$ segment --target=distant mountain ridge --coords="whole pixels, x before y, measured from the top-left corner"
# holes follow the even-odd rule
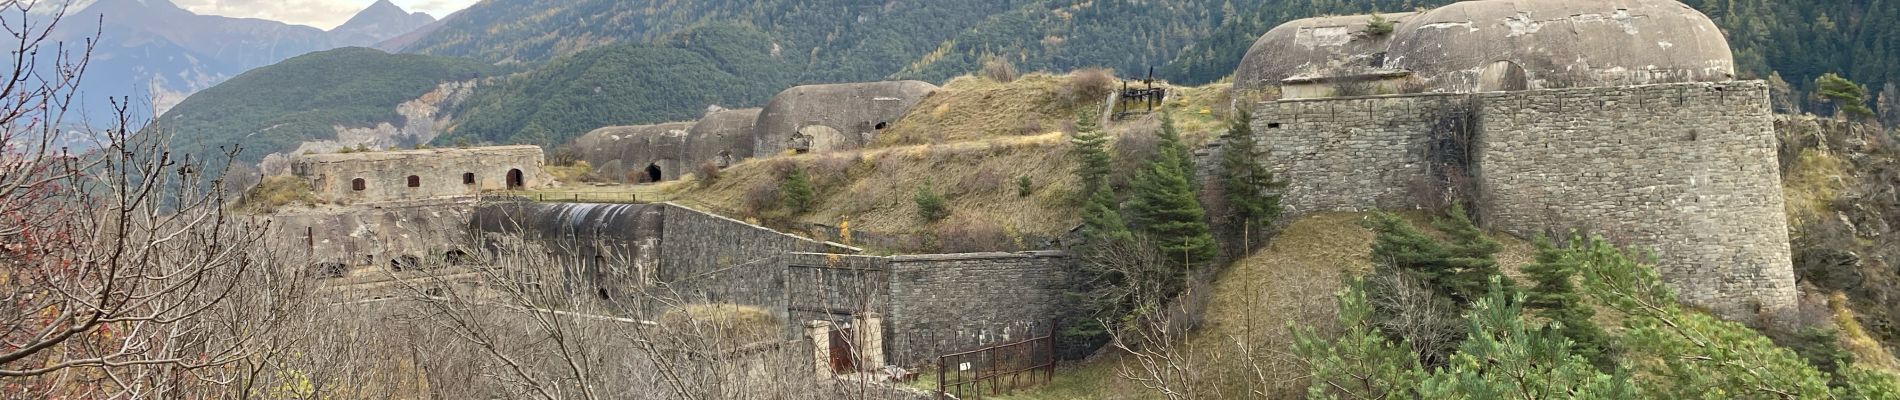
[[[184,100],[187,96],[249,70],[312,52],[342,47],[373,45],[434,22],[434,18],[422,13],[408,13],[386,0],[379,1],[332,31],[254,18],[236,18],[192,13],[167,0],[98,0],[64,16],[54,38],[71,44],[97,36],[97,44],[80,90],[85,94],[84,114],[93,121],[109,117],[109,98],[131,97],[137,117],[155,117]]]

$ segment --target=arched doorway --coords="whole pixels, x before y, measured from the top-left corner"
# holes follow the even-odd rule
[[[660,182],[663,177],[663,170],[656,164],[650,164],[645,170],[645,176],[644,174],[645,181],[650,183],[655,182]]]
[[[1479,91],[1485,92],[1498,91],[1519,91],[1528,89],[1528,78],[1526,72],[1522,67],[1511,61],[1497,61],[1485,67],[1479,78]]]
[[[525,187],[523,172],[519,169],[512,169],[508,171],[506,178],[506,184],[508,189],[513,190]]]

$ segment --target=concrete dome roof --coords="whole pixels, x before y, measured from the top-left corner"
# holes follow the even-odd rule
[[[1489,90],[1481,80],[1489,68],[1495,77],[1500,68],[1520,67],[1529,88],[1591,87],[1657,83],[1731,80],[1734,75],[1733,55],[1720,29],[1702,13],[1674,0],[1480,0],[1455,3],[1411,17],[1397,26],[1389,45],[1387,66],[1410,70],[1436,91],[1461,92]]]
[[[1234,75],[1235,87],[1243,89],[1255,89],[1279,86],[1281,81],[1294,76],[1311,75],[1342,68],[1372,67],[1386,50],[1388,40],[1392,35],[1367,35],[1365,30],[1371,20],[1370,15],[1354,15],[1309,18],[1291,21],[1275,27],[1257,39],[1243,58]],[[1380,14],[1383,18],[1396,24],[1410,19],[1414,12]]]
[[[875,133],[886,128],[938,87],[926,82],[913,80],[813,85],[799,86],[787,89],[771,99],[758,115],[755,127],[755,154],[762,156],[774,155],[788,148],[787,140],[809,127],[816,125],[828,127],[836,131],[840,137],[820,141],[827,142],[838,142],[846,149],[867,144]],[[830,150],[834,148],[825,148],[812,151]]]

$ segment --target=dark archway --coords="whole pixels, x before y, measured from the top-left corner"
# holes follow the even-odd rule
[[[468,185],[472,185],[476,184],[476,175],[471,172],[463,174],[463,184]]]
[[[663,177],[662,169],[656,164],[650,164],[645,170],[645,174],[646,182],[660,182]]]
[[[365,179],[361,178],[356,178],[352,180],[351,186],[353,191],[361,191],[366,190],[366,183]]]
[[[417,188],[421,186],[420,180],[419,176],[415,175],[411,175],[406,178],[407,187],[413,188]]]
[[[445,262],[450,265],[458,265],[456,266],[472,264],[474,261],[473,257],[465,251],[458,249],[453,249],[446,252],[444,256]]]
[[[419,269],[421,266],[421,262],[420,258],[412,255],[404,255],[391,259],[390,271],[399,272]]]
[[[519,169],[512,169],[508,171],[506,178],[506,184],[508,189],[520,189],[525,187],[523,172]]]
[[[1516,63],[1509,61],[1496,61],[1485,68],[1481,73],[1479,79],[1479,91],[1485,92],[1500,91],[1519,91],[1528,89],[1528,76],[1526,71]]]

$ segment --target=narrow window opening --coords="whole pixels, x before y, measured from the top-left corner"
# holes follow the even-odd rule
[[[414,188],[420,187],[420,180],[419,176],[415,175],[411,175],[406,178],[407,187]]]
[[[366,190],[366,183],[365,179],[361,178],[356,178],[352,180],[351,186],[353,191],[361,191]]]
[[[888,122],[879,122],[875,124],[874,129],[879,130],[884,130],[888,128]]]
[[[463,184],[467,185],[471,185],[476,184],[476,175],[470,171],[469,173],[464,173],[462,178]]]
[[[1273,122],[1275,123],[1268,123],[1267,126],[1268,129],[1278,129],[1282,127],[1282,123]]]

